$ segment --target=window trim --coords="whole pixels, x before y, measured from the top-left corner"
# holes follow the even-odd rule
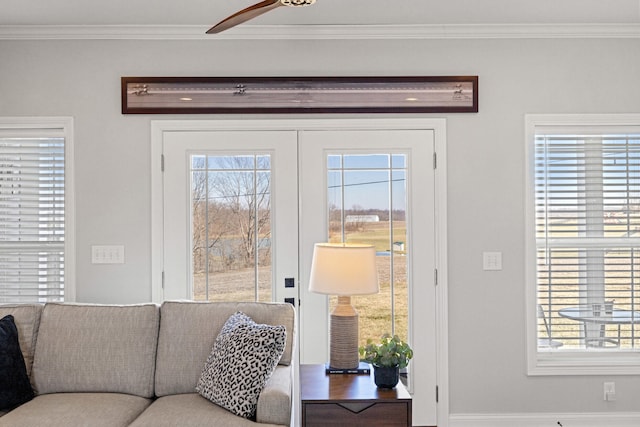
[[[65,138],[65,242],[64,246],[65,256],[65,285],[64,302],[76,302],[76,249],[75,216],[74,151],[73,133],[74,127],[73,117],[0,117],[0,135],[7,135],[20,133],[24,135],[40,135],[52,132]]]
[[[599,352],[539,351],[537,341],[537,284],[535,222],[535,137],[536,129],[562,126],[564,128],[573,126],[584,131],[588,127],[617,127],[632,126],[640,130],[640,114],[525,114],[525,144],[526,148],[525,163],[525,262],[526,343],[527,374],[531,376],[544,375],[635,375],[640,374],[640,351]]]

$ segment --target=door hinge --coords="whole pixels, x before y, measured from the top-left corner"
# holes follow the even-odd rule
[[[165,273],[166,272],[162,271],[161,276],[161,286],[164,291],[165,285]]]
[[[164,167],[165,161],[164,154],[162,154],[161,157],[161,172],[164,172]]]
[[[437,286],[438,284],[438,270],[436,269],[434,269],[434,285]]]
[[[435,398],[437,404],[439,401],[439,388],[436,384],[435,391]]]
[[[437,153],[434,152],[433,155],[433,168],[434,170],[437,169]]]

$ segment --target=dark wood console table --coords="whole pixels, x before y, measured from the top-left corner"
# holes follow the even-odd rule
[[[378,389],[373,380],[373,372],[369,375],[343,374],[325,374],[325,365],[300,365],[300,390],[302,405],[302,427],[330,426],[367,427],[373,426],[398,427],[412,426],[412,403],[411,396],[400,381],[395,389]]]

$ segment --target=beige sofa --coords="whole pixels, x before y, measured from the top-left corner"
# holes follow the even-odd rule
[[[79,426],[104,427],[221,426],[291,425],[293,366],[292,361],[296,330],[294,309],[290,304],[246,303],[205,303],[177,302],[164,302],[161,306],[150,304],[125,306],[51,303],[46,304],[0,305],[0,318],[12,313],[18,330],[20,346],[36,398],[0,416],[0,426]],[[227,319],[237,311],[242,311],[258,323],[286,326],[286,347],[278,365],[259,396],[255,421],[237,416],[195,393],[196,385],[218,334]]]

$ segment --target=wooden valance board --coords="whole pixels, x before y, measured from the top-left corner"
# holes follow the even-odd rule
[[[408,76],[382,77],[358,76],[352,77],[121,77],[122,114],[236,114],[297,113],[478,113],[478,76]]]

